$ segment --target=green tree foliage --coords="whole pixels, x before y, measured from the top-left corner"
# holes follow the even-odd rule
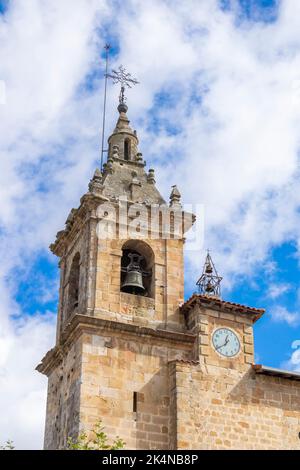
[[[121,439],[117,437],[110,445],[107,435],[104,431],[101,420],[97,422],[92,432],[94,436],[93,438],[89,439],[87,433],[84,431],[80,433],[77,439],[70,438],[69,436],[67,446],[68,450],[119,450],[124,448],[125,442]]]
[[[14,441],[9,440],[8,439],[4,445],[0,445],[0,450],[14,450],[15,448],[13,442]]]

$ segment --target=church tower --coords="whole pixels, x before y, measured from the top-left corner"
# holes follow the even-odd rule
[[[194,337],[185,334],[185,321],[178,308],[184,299],[183,284],[183,257],[184,231],[189,229],[194,219],[190,214],[183,214],[180,201],[181,196],[176,186],[172,187],[169,205],[163,198],[156,187],[154,169],[145,170],[146,164],[139,150],[137,133],[130,126],[125,102],[118,106],[119,117],[115,128],[109,139],[108,159],[102,173],[97,169],[89,185],[89,191],[82,196],[78,209],[72,209],[67,219],[65,229],[59,232],[50,250],[60,259],[60,289],[56,346],[44,358],[38,369],[49,377],[45,443],[45,449],[65,448],[68,436],[76,436],[80,428],[89,429],[100,418],[109,435],[122,437],[129,448],[142,448],[147,444],[154,448],[167,448],[170,411],[168,360],[189,358]],[[145,424],[151,428],[151,439],[143,430]]]
[[[60,260],[60,285],[56,345],[42,360],[36,369],[48,377],[48,392],[44,448],[49,449],[66,449],[68,437],[76,437],[81,430],[90,431],[100,419],[110,439],[119,437],[125,441],[127,449],[200,449],[299,448],[300,416],[300,375],[254,364],[253,324],[262,316],[264,310],[224,301],[220,297],[219,278],[209,254],[198,283],[200,291],[184,303],[184,275],[183,258],[184,236],[194,223],[194,215],[183,213],[179,189],[173,185],[169,203],[165,201],[156,187],[154,169],[148,170],[140,152],[137,134],[130,126],[126,104],[121,101],[118,108],[119,116],[115,129],[109,139],[108,159],[102,171],[96,169],[87,193],[82,196],[79,207],[71,210],[64,229],[58,233],[50,249]]]

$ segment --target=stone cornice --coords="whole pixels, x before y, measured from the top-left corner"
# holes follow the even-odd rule
[[[79,314],[75,314],[65,328],[62,334],[60,344],[48,352],[37,367],[36,370],[48,376],[51,372],[61,361],[65,352],[72,343],[84,332],[93,332],[98,333],[103,331],[108,332],[125,332],[136,337],[146,337],[150,339],[155,339],[172,343],[188,344],[193,345],[197,336],[189,333],[183,333],[167,330],[150,328],[129,323],[125,323],[111,320],[105,320],[100,318]]]
[[[146,165],[146,161],[129,160],[125,160],[121,158],[113,156],[112,159],[113,161],[121,163],[124,165],[126,165],[129,167],[139,167],[144,168]]]
[[[63,350],[61,347],[57,346],[48,351],[36,368],[37,371],[47,376],[49,376],[54,367],[62,361],[63,355]]]
[[[68,217],[65,229],[57,233],[56,239],[54,243],[50,245],[50,251],[57,256],[62,257],[64,253],[65,246],[75,237],[80,229],[89,219],[93,210],[97,208],[99,204],[110,200],[108,198],[101,195],[97,195],[90,193],[85,193],[81,199],[79,208],[74,210],[74,214],[72,217],[72,210]]]

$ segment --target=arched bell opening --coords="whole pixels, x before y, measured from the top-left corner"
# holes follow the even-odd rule
[[[68,302],[68,317],[73,313],[73,311],[77,309],[79,304],[79,291],[80,269],[80,254],[77,252],[72,261],[69,278]]]
[[[139,240],[129,240],[122,246],[121,271],[121,291],[131,294],[154,298],[155,294],[154,275],[154,253],[148,244]]]

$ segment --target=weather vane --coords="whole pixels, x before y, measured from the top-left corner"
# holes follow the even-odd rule
[[[137,84],[139,83],[137,79],[133,78],[130,73],[126,72],[126,70],[121,64],[118,69],[119,70],[112,70],[112,72],[107,74],[107,77],[112,79],[114,84],[116,84],[120,83],[121,85],[121,89],[119,97],[119,100],[120,104],[124,104],[126,102],[125,91],[125,86],[129,87],[127,88],[132,88],[132,86]]]
[[[121,83],[121,89],[119,97],[119,103],[124,106],[126,101],[125,92],[125,87],[131,88],[135,85],[139,83],[136,79],[132,77],[130,73],[126,72],[125,68],[121,65],[117,70],[112,69],[111,73],[108,73],[108,65],[109,51],[111,47],[109,44],[106,44],[104,48],[106,52],[106,61],[105,80],[104,95],[103,116],[102,137],[101,160],[101,171],[103,167],[103,158],[104,152],[108,152],[104,148],[105,125],[106,115],[106,109],[107,87],[107,82],[108,78],[112,79],[114,84]],[[126,113],[127,108],[126,106],[125,111]]]

